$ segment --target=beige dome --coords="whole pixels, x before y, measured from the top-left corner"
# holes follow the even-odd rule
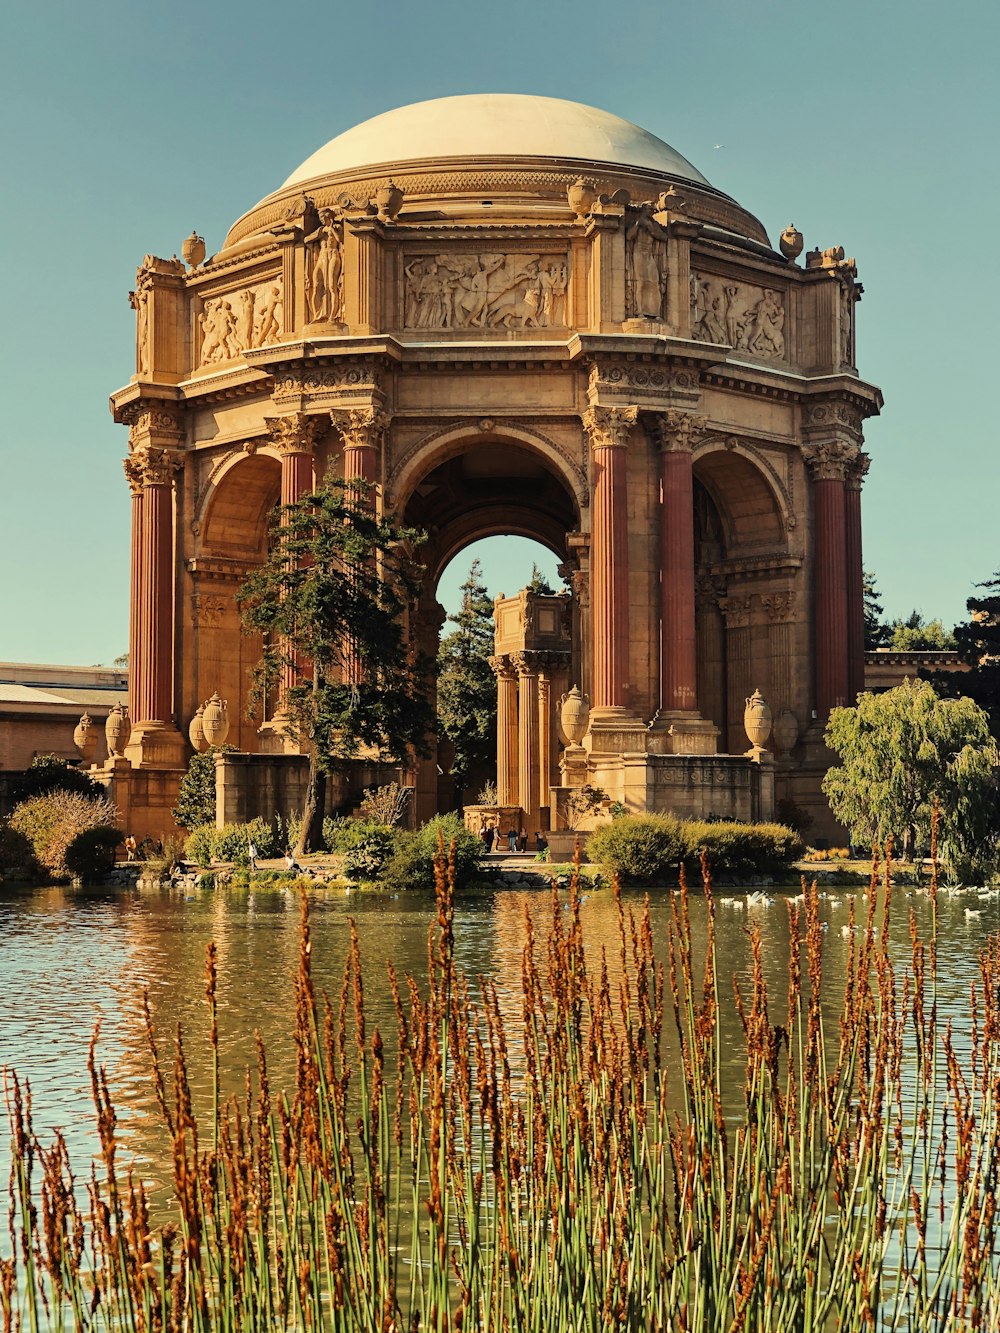
[[[389,166],[429,159],[486,159],[522,157],[627,165],[708,186],[706,178],[674,148],[641,127],[605,111],[567,100],[518,94],[473,94],[436,99],[402,107],[376,116],[340,134],[310,156],[286,179],[281,191],[321,178],[364,167]]]

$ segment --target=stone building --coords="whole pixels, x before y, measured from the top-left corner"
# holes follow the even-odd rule
[[[839,247],[803,251],[803,238],[789,226],[775,249],[759,221],[659,138],[604,111],[548,98],[487,95],[440,99],[383,114],[333,139],[235,223],[214,255],[193,235],[181,260],[146,256],[136,275],[136,373],[111,399],[114,419],[130,428],[126,470],[133,510],[129,772],[133,810],[163,811],[190,752],[185,731],[199,704],[215,691],[228,698],[234,744],[278,759],[296,746],[271,720],[246,718],[247,673],[257,646],[240,633],[234,592],[264,554],[272,506],[300,495],[328,470],[377,482],[380,504],[426,532],[424,593],[410,615],[414,642],[433,652],[443,616],[434,594],[442,568],[470,541],[498,533],[533,537],[559,555],[572,588],[569,679],[591,703],[585,748],[588,778],[633,809],[671,805],[697,760],[711,787],[714,755],[745,763],[744,702],[758,687],[771,705],[776,793],[823,814],[821,729],[830,707],[853,698],[864,682],[860,493],[867,466],[861,430],[882,399],[855,367],[856,266]],[[417,813],[425,818],[438,804],[434,757],[416,767]]]

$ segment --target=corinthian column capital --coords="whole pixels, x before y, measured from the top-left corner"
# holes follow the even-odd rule
[[[272,446],[282,454],[312,454],[323,433],[325,419],[318,415],[299,412],[280,416],[264,418]]]
[[[138,494],[148,486],[157,485],[170,485],[175,474],[181,465],[181,460],[177,455],[167,450],[149,447],[142,447],[133,450],[123,462],[124,471],[132,494]]]
[[[847,485],[849,489],[860,491],[870,465],[870,456],[863,451],[858,450],[856,459],[848,467],[846,478]]]
[[[857,465],[861,452],[858,446],[841,440],[831,440],[813,444],[809,443],[802,445],[802,456],[814,480],[845,480],[851,470]]]
[[[708,418],[704,415],[680,409],[671,408],[644,414],[643,420],[659,449],[665,453],[673,452],[690,453],[708,432]]]
[[[613,407],[594,405],[586,410],[581,419],[592,449],[612,447],[623,448],[627,446],[629,431],[638,422],[639,409],[635,406]]]
[[[376,448],[380,446],[391,423],[391,416],[376,405],[359,408],[330,410],[330,418],[341,433],[345,449],[367,447]]]

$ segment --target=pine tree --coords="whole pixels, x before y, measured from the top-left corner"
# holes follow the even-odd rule
[[[890,630],[883,620],[884,609],[878,589],[875,576],[870,570],[863,570],[864,621],[864,639],[866,651],[874,651],[887,645]]]
[[[238,595],[244,629],[264,635],[264,650],[254,672],[253,703],[276,693],[285,672],[292,672],[295,682],[277,701],[309,748],[309,781],[297,855],[320,845],[327,776],[345,761],[361,756],[382,763],[402,763],[415,751],[422,752],[434,719],[426,697],[426,664],[414,660],[405,638],[404,611],[418,589],[403,552],[419,535],[375,514],[366,485],[328,477],[317,491],[277,511],[267,562],[250,576]]]
[[[985,590],[983,595],[970,597],[966,604],[970,619],[954,627],[954,638],[959,657],[970,669],[966,672],[926,672],[921,675],[931,682],[939,693],[950,698],[967,696],[988,713],[992,735],[1000,741],[1000,570],[992,578],[975,586]]]
[[[439,648],[437,710],[439,728],[452,744],[454,751],[452,771],[459,793],[476,770],[494,766],[496,750],[496,718],[497,700],[496,681],[488,660],[494,649],[493,603],[484,584],[480,562],[475,560],[461,589],[462,601],[460,610],[447,618],[456,628],[442,637]]]

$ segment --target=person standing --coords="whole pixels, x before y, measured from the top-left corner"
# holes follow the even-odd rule
[[[248,839],[248,854],[249,866],[251,870],[257,870],[257,858],[258,854],[254,843],[252,839]]]
[[[518,830],[512,825],[509,829],[507,837],[508,839],[508,848],[511,853],[515,853],[517,850]]]

